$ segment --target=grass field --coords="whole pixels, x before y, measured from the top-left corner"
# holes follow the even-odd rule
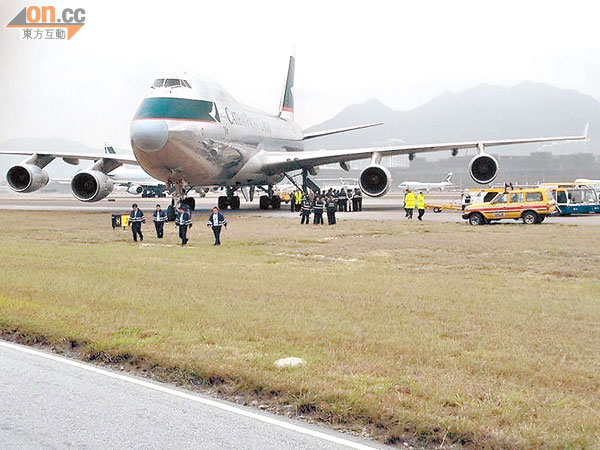
[[[181,379],[215,385],[219,390],[282,405],[292,405],[297,412],[356,429],[365,429],[387,443],[409,442],[438,447],[582,449],[600,448],[600,228],[547,223],[528,227],[517,223],[473,228],[465,224],[345,221],[334,227],[301,226],[296,219],[237,217],[230,213],[223,246],[214,248],[202,215],[191,232],[190,248],[177,248],[175,227],[169,223],[163,243],[155,239],[152,225],[145,225],[146,247],[130,243],[130,233],[111,229],[109,214],[4,212],[0,248],[0,328],[9,333],[43,337],[50,342],[76,341],[90,359],[144,361],[145,366],[181,374]],[[308,361],[305,367],[291,370],[274,368],[275,359],[296,355]]]

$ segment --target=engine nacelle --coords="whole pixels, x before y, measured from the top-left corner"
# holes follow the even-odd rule
[[[141,194],[143,191],[143,187],[139,185],[133,185],[129,187],[128,187],[127,191],[129,194],[136,195]]]
[[[379,197],[384,195],[389,189],[391,180],[391,175],[388,169],[378,164],[374,164],[364,168],[359,177],[359,185],[362,192],[371,197]]]
[[[111,193],[114,187],[113,182],[107,175],[102,172],[94,170],[78,172],[71,180],[71,189],[74,197],[83,202],[95,202],[103,199]]]
[[[14,191],[22,193],[27,193],[36,191],[47,185],[49,181],[49,176],[47,172],[36,165],[24,163],[11,167],[8,171],[6,175],[7,182],[10,188]]]
[[[497,175],[499,166],[497,160],[492,156],[486,153],[482,153],[475,156],[469,163],[469,173],[473,180],[480,184],[487,184],[493,182]]]

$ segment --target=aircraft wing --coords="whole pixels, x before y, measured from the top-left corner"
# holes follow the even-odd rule
[[[360,125],[347,127],[335,129],[311,132],[303,132],[303,140],[313,139],[313,138],[325,136],[357,130],[378,126],[383,125],[384,122],[378,122],[374,123]]]
[[[487,147],[491,147],[533,143],[566,141],[587,140],[587,128],[584,135],[578,136],[515,139],[511,140],[487,140],[464,142],[411,145],[347,149],[288,152],[266,152],[263,156],[263,167],[266,173],[277,173],[301,169],[309,169],[316,166],[334,163],[341,163],[349,161],[372,158],[375,153],[382,157],[387,156],[457,150],[464,149],[483,149]]]
[[[28,156],[37,155],[41,157],[58,158],[64,159],[72,164],[77,160],[98,160],[102,159],[112,161],[121,164],[125,164],[140,165],[133,155],[112,154],[100,153],[78,153],[43,151],[36,152],[30,151],[10,151],[0,150],[0,155],[23,155]]]

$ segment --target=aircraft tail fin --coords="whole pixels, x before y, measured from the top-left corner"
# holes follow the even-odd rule
[[[451,181],[453,177],[453,172],[449,172],[442,181],[443,182],[451,182]]]
[[[289,120],[293,120],[294,116],[294,101],[292,89],[294,85],[295,63],[295,56],[290,56],[288,69],[285,87],[282,96],[280,106],[279,117]]]

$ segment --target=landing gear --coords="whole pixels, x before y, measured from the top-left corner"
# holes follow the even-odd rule
[[[273,195],[273,196],[270,201],[271,204],[273,209],[276,210],[280,209],[281,207],[281,201],[282,203],[281,197],[277,195]]]
[[[228,187],[227,192],[227,196],[222,196],[218,197],[218,205],[219,209],[225,210],[230,206],[232,210],[236,210],[240,209],[240,197],[233,194],[234,190]]]
[[[267,210],[271,201],[267,195],[262,195],[264,196],[260,196],[259,201],[259,208],[262,210]]]
[[[187,197],[181,201],[181,205],[185,207],[187,205],[191,211],[194,211],[195,209],[195,199],[192,197]]]

